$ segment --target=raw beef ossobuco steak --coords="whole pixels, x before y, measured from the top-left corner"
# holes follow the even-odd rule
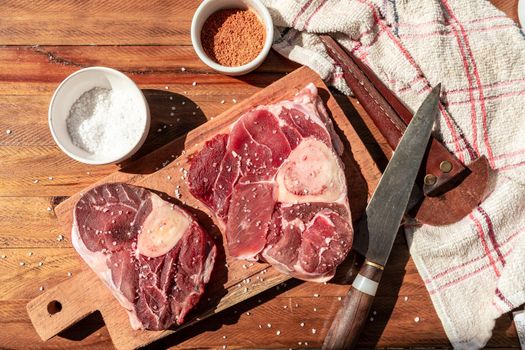
[[[137,329],[160,330],[166,329],[175,324],[183,324],[185,316],[197,303],[204,291],[205,284],[209,281],[216,257],[216,246],[210,237],[200,226],[190,214],[175,205],[163,200],[156,194],[146,189],[122,183],[110,183],[95,187],[82,195],[75,207],[72,234],[73,246],[88,265],[105,283],[116,298],[128,313],[132,328]]]
[[[207,206],[216,216],[226,235],[229,254],[239,259],[255,260],[260,259],[268,262],[282,272],[304,280],[323,282],[333,277],[337,267],[345,258],[351,247],[353,234],[343,163],[340,158],[343,148],[315,86],[310,83],[290,101],[282,101],[273,105],[258,106],[244,114],[230,126],[227,133],[217,135],[205,143],[203,148],[191,161],[188,179],[190,192]]]

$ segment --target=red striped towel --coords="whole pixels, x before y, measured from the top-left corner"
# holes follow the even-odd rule
[[[454,348],[482,348],[490,338],[495,319],[525,302],[525,117],[521,116],[525,109],[525,37],[516,24],[486,1],[478,0],[263,0],[270,10],[277,29],[274,48],[286,57],[313,68],[329,83],[345,92],[349,92],[341,76],[341,68],[334,65],[316,34],[329,33],[360,58],[412,109],[416,109],[431,87],[441,82],[443,87],[441,115],[434,134],[466,165],[481,155],[487,156],[494,170],[494,190],[485,201],[461,222],[442,228],[424,226],[407,228],[406,233],[412,256],[423,279],[447,334]]]

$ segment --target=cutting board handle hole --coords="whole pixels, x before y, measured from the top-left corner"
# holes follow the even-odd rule
[[[47,310],[50,315],[53,315],[61,311],[62,309],[62,304],[58,301],[54,300],[50,302],[49,303],[47,306]]]

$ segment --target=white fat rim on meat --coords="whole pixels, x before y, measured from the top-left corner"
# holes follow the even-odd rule
[[[108,268],[106,264],[108,257],[100,252],[92,252],[86,247],[81,238],[78,229],[78,224],[76,218],[76,214],[74,213],[72,229],[72,244],[78,253],[88,265],[106,285],[121,305],[124,307],[128,314],[130,322],[132,328],[136,330],[144,328],[142,322],[138,319],[134,305],[124,296],[113,282],[111,269]]]

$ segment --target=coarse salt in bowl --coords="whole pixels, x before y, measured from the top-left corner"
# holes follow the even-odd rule
[[[88,164],[107,164],[120,162],[128,158],[138,151],[146,139],[150,126],[150,114],[147,102],[142,92],[134,82],[124,74],[114,69],[103,67],[89,67],[75,72],[66,78],[57,88],[51,100],[48,113],[48,120],[51,133],[55,141],[62,151],[72,158],[80,162]],[[111,132],[111,141],[116,147],[108,147],[102,152],[87,151],[88,146],[83,148],[79,146],[78,135],[73,136],[68,129],[68,117],[73,113],[72,108],[76,102],[78,108],[79,98],[85,99],[95,88],[99,90],[108,89],[126,101],[126,111],[132,111],[133,118],[115,121],[109,119],[118,116],[107,115],[109,127],[107,132]],[[79,127],[78,132],[85,132],[86,128],[78,123],[72,123],[70,118],[69,126],[74,125]],[[129,130],[115,130],[114,125],[123,128],[129,128]],[[88,140],[97,139],[92,135],[85,135]],[[127,135],[122,131],[134,131]],[[88,113],[90,108],[88,104],[87,109],[84,113]],[[118,115],[122,119],[124,114]],[[122,135],[127,136],[124,141]],[[115,114],[119,114],[117,109]]]
[[[246,74],[256,69],[263,63],[271,48],[274,34],[273,22],[268,10],[260,0],[204,0],[197,9],[193,17],[191,27],[191,38],[194,49],[201,61],[211,68],[218,72],[228,75],[236,76]],[[265,39],[262,50],[255,59],[241,66],[227,66],[217,63],[206,54],[201,42],[201,31],[206,20],[214,13],[226,9],[250,9],[255,13],[265,28]]]

